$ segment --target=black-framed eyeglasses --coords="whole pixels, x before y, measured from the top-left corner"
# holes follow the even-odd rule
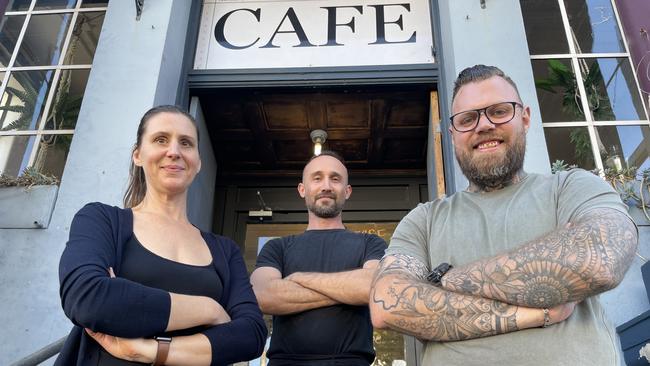
[[[460,112],[451,116],[450,119],[452,125],[455,130],[459,132],[468,132],[475,129],[477,126],[482,112],[490,122],[496,125],[508,123],[514,118],[517,106],[523,108],[523,105],[517,102],[503,102],[495,104],[482,108]]]

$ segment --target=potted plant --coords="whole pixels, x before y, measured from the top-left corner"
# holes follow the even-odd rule
[[[58,192],[58,185],[59,181],[56,177],[40,173],[34,167],[27,167],[19,177],[12,177],[4,174],[0,174],[0,204],[3,208],[0,212],[0,228],[10,229],[21,228],[47,228]]]
[[[622,200],[629,207],[630,211],[638,225],[650,225],[650,168],[644,170],[640,173],[635,166],[634,167],[619,169],[608,168],[603,171],[604,177],[620,195]]]

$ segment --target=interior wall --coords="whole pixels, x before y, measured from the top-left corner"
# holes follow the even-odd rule
[[[300,178],[269,179],[268,177],[218,180],[215,195],[214,218],[213,229],[218,233],[231,237],[239,243],[243,243],[243,230],[247,222],[254,222],[258,219],[248,217],[248,210],[259,210],[260,206],[256,192],[260,192],[266,204],[273,212],[273,219],[264,222],[279,223],[288,223],[307,222],[307,213],[304,201],[298,194],[297,188]],[[356,179],[351,175],[352,194],[343,211],[343,217],[345,222],[379,221],[398,221],[419,203],[428,200],[426,177],[394,178],[363,178]]]

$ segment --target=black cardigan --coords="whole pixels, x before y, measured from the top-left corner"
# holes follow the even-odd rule
[[[84,332],[83,327],[108,334],[128,338],[151,337],[164,332],[167,326],[171,304],[169,292],[145,286],[119,277],[121,259],[125,244],[133,234],[133,215],[131,209],[122,209],[100,203],[90,203],[83,207],[75,216],[71,224],[69,240],[60,260],[59,271],[61,301],[65,314],[75,324],[60,353],[55,365],[97,365],[100,346]],[[223,292],[219,302],[231,317],[231,322],[210,327],[202,332],[210,341],[212,349],[212,365],[225,365],[240,361],[254,359],[262,353],[266,340],[267,330],[253,292],[242,256],[237,245],[230,239],[203,232],[202,236],[208,245],[213,259],[213,264],[223,282]],[[109,267],[113,268],[118,277],[111,280],[107,271]]]

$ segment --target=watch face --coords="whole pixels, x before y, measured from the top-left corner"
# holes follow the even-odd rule
[[[440,282],[441,276],[441,274],[436,270],[435,270],[431,272],[427,277],[428,280],[433,283],[436,284],[439,282]]]
[[[439,265],[431,271],[427,277],[427,279],[435,285],[439,285],[441,282],[442,277],[453,267],[450,264],[446,263],[442,263]]]
[[[153,338],[159,342],[163,342],[170,343],[172,340],[172,338],[170,337],[161,336],[157,336]]]

